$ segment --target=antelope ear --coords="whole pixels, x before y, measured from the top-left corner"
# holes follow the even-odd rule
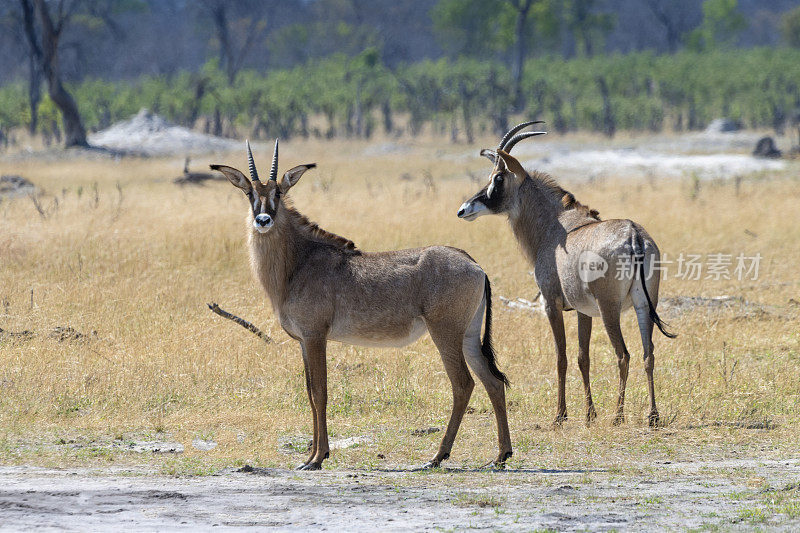
[[[233,185],[241,189],[248,196],[252,190],[252,185],[251,183],[242,172],[232,167],[223,165],[210,165],[211,169],[223,173]]]
[[[503,150],[498,150],[497,153],[500,161],[504,164],[506,168],[514,174],[520,182],[529,176],[518,160]]]
[[[308,170],[316,167],[315,162],[310,164],[300,165],[292,168],[284,174],[280,183],[280,189],[282,193],[286,193],[289,189],[297,183],[302,175]]]
[[[497,157],[497,153],[495,150],[491,149],[483,149],[480,151],[480,155],[486,157],[494,164],[496,164]]]

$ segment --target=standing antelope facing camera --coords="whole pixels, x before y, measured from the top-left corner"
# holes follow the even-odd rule
[[[316,471],[330,454],[326,418],[327,392],[326,347],[328,340],[366,346],[406,346],[428,331],[440,354],[452,386],[453,406],[448,425],[437,454],[424,467],[435,467],[448,458],[474,386],[467,363],[486,388],[495,412],[498,429],[499,451],[495,464],[502,465],[512,454],[506,411],[505,391],[506,377],[497,367],[491,341],[491,291],[488,277],[469,255],[456,248],[437,246],[406,250],[370,253],[359,251],[351,241],[322,229],[294,209],[286,194],[314,164],[299,165],[288,170],[278,183],[278,143],[276,139],[269,179],[265,183],[259,180],[249,143],[247,147],[250,180],[236,168],[212,164],[211,169],[220,171],[247,196],[250,206],[248,217],[248,245],[253,273],[269,298],[282,327],[301,346],[308,396],[312,411],[314,432],[310,457],[299,469]],[[485,329],[482,343],[480,337],[485,313]]]
[[[589,381],[589,347],[593,317],[601,317],[618,359],[619,375],[619,392],[615,424],[624,422],[624,397],[630,357],[620,329],[620,312],[634,305],[642,341],[650,404],[649,424],[656,427],[659,420],[653,381],[654,359],[652,337],[654,323],[667,337],[675,337],[666,330],[656,311],[658,301],[659,275],[645,275],[659,259],[659,250],[654,241],[641,226],[629,220],[614,219],[602,221],[596,211],[584,206],[545,173],[527,171],[509,153],[519,141],[545,132],[517,132],[541,121],[521,123],[505,134],[496,150],[486,148],[480,152],[494,163],[488,184],[460,207],[457,216],[470,221],[484,214],[505,214],[526,256],[534,266],[535,280],[541,291],[556,346],[558,383],[558,404],[555,424],[559,426],[566,417],[565,383],[567,364],[563,311],[577,310],[578,317],[579,354],[578,363],[584,383],[587,425],[596,417]]]

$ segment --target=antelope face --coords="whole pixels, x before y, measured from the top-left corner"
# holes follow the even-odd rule
[[[286,172],[279,183],[277,179],[278,157],[278,141],[276,140],[269,179],[264,182],[260,181],[258,175],[250,147],[247,142],[248,163],[250,174],[250,180],[238,169],[223,165],[211,165],[211,169],[221,171],[234,186],[243,191],[250,203],[253,229],[260,234],[264,234],[268,232],[274,227],[282,198],[299,179],[305,171],[315,167],[313,163],[294,167]]]
[[[494,167],[490,175],[489,183],[461,206],[457,214],[459,218],[471,221],[482,215],[508,213],[515,204],[519,187],[528,174],[517,160],[502,150],[492,150],[484,149],[480,153],[494,162]]]
[[[496,166],[491,173],[489,183],[468,200],[462,204],[457,214],[458,217],[470,221],[487,214],[500,214],[508,211],[511,205],[511,200],[515,191],[511,189],[515,185],[514,175],[504,168],[500,168]]]
[[[252,225],[255,230],[260,233],[267,233],[274,225],[276,218],[279,204],[281,197],[281,192],[277,182],[271,180],[266,183],[256,182],[251,185],[253,185],[249,197],[251,201],[252,215],[253,220]]]
[[[508,131],[501,140],[497,149],[482,149],[480,155],[488,158],[494,165],[488,184],[461,206],[457,214],[457,217],[470,221],[484,214],[497,214],[510,212],[516,204],[518,190],[528,175],[518,160],[509,154],[512,148],[521,140],[547,133],[542,131],[530,131],[522,133],[517,133],[530,126],[542,123],[541,121],[530,121],[519,124]]]

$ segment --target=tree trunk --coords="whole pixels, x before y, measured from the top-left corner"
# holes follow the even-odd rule
[[[658,0],[650,0],[648,3],[651,11],[655,17],[665,28],[667,45],[669,53],[673,54],[677,51],[680,41],[680,34],[677,23],[670,15],[666,7],[662,7]]]
[[[32,135],[36,134],[38,127],[38,108],[41,98],[41,72],[32,54],[29,59],[29,87],[28,85],[30,115],[29,132]]]
[[[363,119],[363,115],[361,98],[362,84],[360,79],[356,85],[356,89],[353,113],[353,120],[355,137],[364,137]]]
[[[469,90],[464,82],[460,83],[461,108],[464,125],[465,134],[468,142],[470,144],[474,142],[474,138],[472,120],[472,116],[470,107],[475,95],[475,90]]]
[[[42,74],[40,65],[42,61],[42,52],[36,34],[34,9],[28,0],[20,0],[22,10],[23,18],[24,31],[28,41],[29,53],[29,98],[30,116],[29,131],[31,135],[35,134],[38,128],[38,106],[41,99],[41,78]]]
[[[605,78],[599,75],[596,79],[597,84],[603,100],[603,122],[600,126],[601,131],[608,137],[613,137],[615,133],[615,124],[613,112],[611,104],[609,90]]]
[[[65,19],[59,20],[56,28],[53,24],[45,0],[34,0],[40,20],[42,36],[42,70],[47,81],[49,96],[61,112],[64,129],[66,147],[87,146],[86,133],[76,103],[69,93],[63,86],[59,69],[58,42]]]
[[[226,6],[224,2],[217,1],[211,6],[210,10],[215,27],[220,46],[219,52],[220,68],[225,69],[228,84],[232,85],[235,74],[233,71],[234,66],[233,55],[228,28]]]
[[[668,24],[666,29],[667,33],[666,34],[669,53],[673,54],[677,52],[680,41],[680,34],[678,30],[672,23]]]
[[[392,110],[388,99],[382,103],[382,107],[381,107],[383,118],[383,122],[385,134],[390,135],[393,131],[394,127],[393,126]]]
[[[215,136],[222,136],[223,133],[221,111],[220,113],[219,107],[215,107],[214,111],[213,122],[213,127],[212,134]]]
[[[208,8],[212,18],[220,44],[220,67],[225,70],[228,84],[232,86],[243,63],[254,42],[263,31],[260,27],[260,23],[263,19],[261,15],[253,15],[242,45],[238,47],[232,38],[229,23],[228,0],[217,0],[208,4]]]
[[[593,55],[593,46],[591,41],[590,30],[589,28],[583,28],[582,30],[585,56],[592,57]]]
[[[533,0],[521,0],[517,2],[512,2],[517,11],[515,30],[515,38],[516,44],[512,69],[512,74],[514,85],[514,97],[515,107],[518,109],[522,107],[522,84],[526,46],[525,37],[526,37],[525,26],[530,8]]]
[[[188,117],[187,118],[187,124],[189,128],[194,128],[199,117],[201,102],[205,94],[207,88],[208,78],[202,77],[196,81],[194,99],[191,105]]]

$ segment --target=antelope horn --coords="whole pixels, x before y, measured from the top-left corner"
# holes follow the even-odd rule
[[[502,138],[498,147],[499,150],[505,150],[506,143],[513,135],[522,129],[531,125],[536,124],[545,123],[542,121],[530,121],[528,122],[520,123],[509,130]]]
[[[247,151],[248,155],[248,163],[251,180],[255,182],[259,182],[259,180],[251,149],[250,145],[249,140],[246,140]]]
[[[278,165],[278,156],[279,142],[277,138],[276,138],[271,168],[270,173],[270,177],[269,179],[273,181],[277,181]]]
[[[518,134],[508,140],[504,148],[505,152],[509,153],[518,142],[524,139],[534,136],[543,135],[547,133],[543,131],[534,131],[532,132],[527,132]]]

